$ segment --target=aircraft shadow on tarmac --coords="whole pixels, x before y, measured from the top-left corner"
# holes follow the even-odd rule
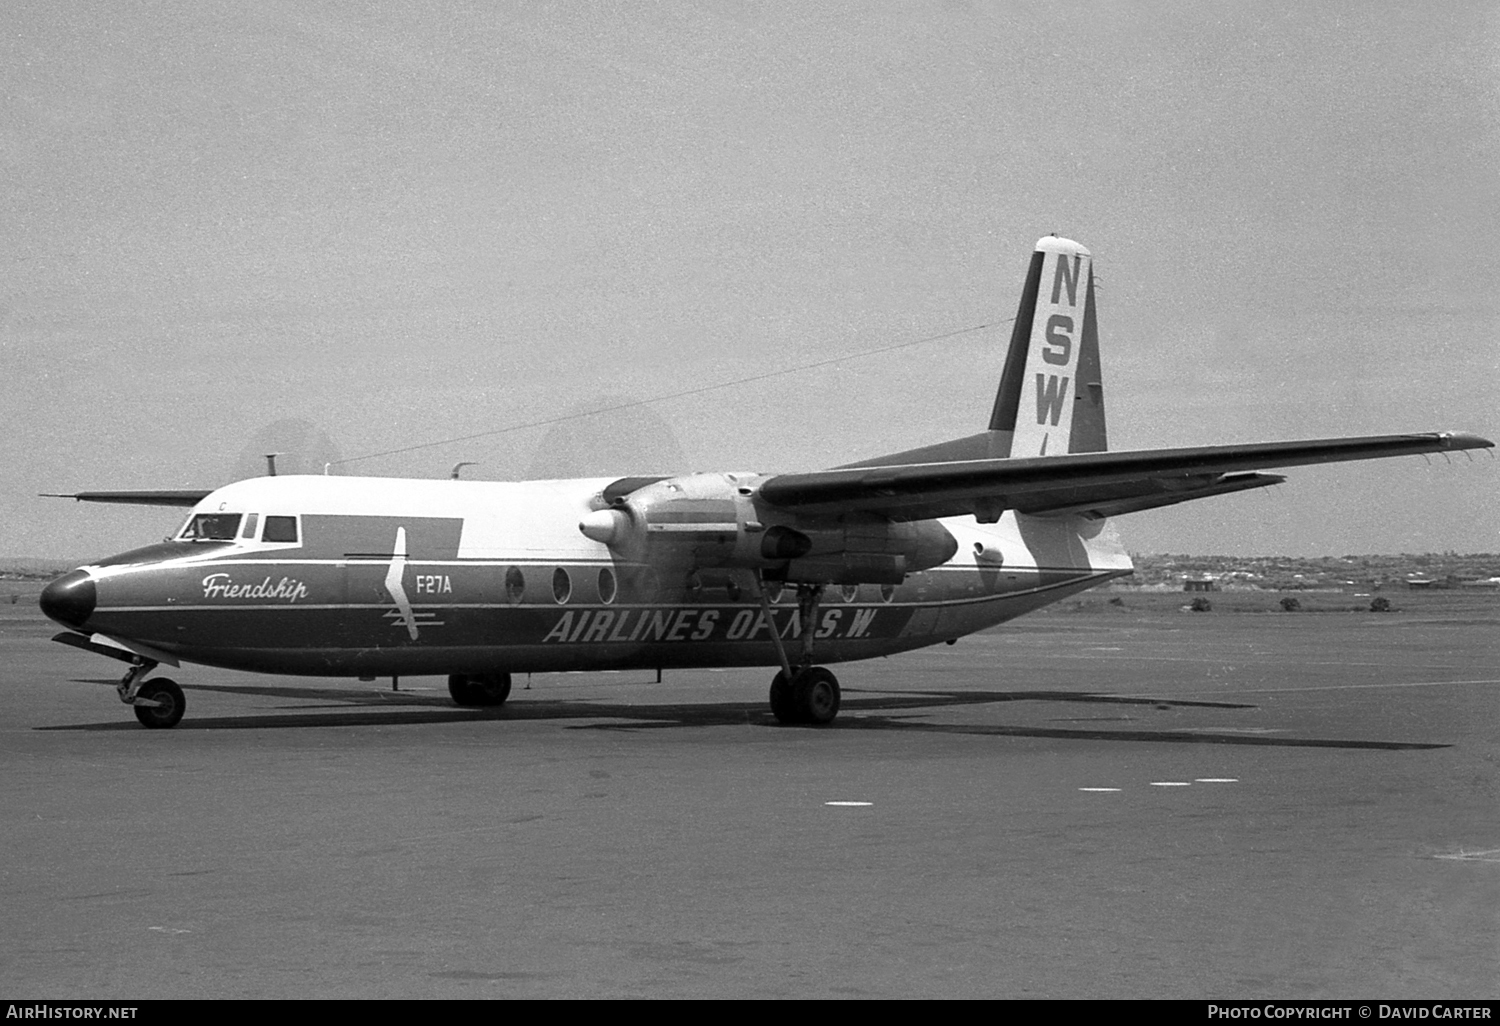
[[[443,724],[483,720],[523,721],[544,720],[631,721],[579,723],[569,729],[624,731],[737,725],[796,730],[777,723],[765,703],[719,703],[623,704],[571,699],[531,699],[490,709],[460,708],[437,692],[387,691],[264,686],[184,685],[185,691],[279,697],[297,700],[296,710],[335,710],[184,719],[176,731]],[[1112,741],[1393,750],[1445,749],[1449,744],[1349,739],[1281,737],[1199,729],[1101,729],[927,722],[912,716],[943,709],[1013,702],[1045,702],[1146,707],[1161,711],[1182,708],[1240,710],[1257,708],[1253,704],[1130,697],[1059,691],[946,691],[868,692],[846,687],[841,717],[823,730],[881,730],[926,733]],[[124,719],[109,722],[37,727],[40,731],[140,731],[138,724]],[[115,684],[114,680],[79,680],[83,683]]]

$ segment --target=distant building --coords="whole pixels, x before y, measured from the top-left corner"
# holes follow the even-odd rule
[[[1215,592],[1220,590],[1219,582],[1214,578],[1206,575],[1199,577],[1189,577],[1184,579],[1183,592]]]

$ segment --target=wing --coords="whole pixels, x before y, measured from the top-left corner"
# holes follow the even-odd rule
[[[1006,509],[1032,514],[1109,516],[1277,483],[1284,477],[1247,472],[1262,469],[1492,447],[1490,440],[1461,431],[1135,451],[1086,453],[1013,459],[989,459],[850,468],[770,477],[760,486],[758,498],[775,506],[813,514],[871,512],[902,521],[971,514],[991,523]]]
[[[191,508],[210,494],[212,490],[144,490],[140,491],[101,491],[66,494],[52,493],[41,493],[43,497],[71,498],[77,501],[123,504],[183,507]]]

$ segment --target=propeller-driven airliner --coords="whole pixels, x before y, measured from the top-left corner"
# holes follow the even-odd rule
[[[502,705],[518,672],[771,666],[770,710],[781,724],[831,724],[840,709],[840,683],[827,666],[949,642],[1132,572],[1132,564],[1107,518],[1279,483],[1271,468],[1490,447],[1491,441],[1458,431],[1110,452],[1107,445],[1091,254],[1074,241],[1048,236],[1033,251],[987,428],[968,436],[812,473],[731,472],[510,482],[289,475],[258,477],[213,490],[78,492],[77,500],[191,507],[175,537],[76,568],[46,585],[39,602],[46,615],[68,629],[54,640],[128,663],[117,693],[147,728],[172,728],[185,713],[183,689],[154,670],[189,663],[261,673],[346,677],[446,676],[453,702],[470,708]]]

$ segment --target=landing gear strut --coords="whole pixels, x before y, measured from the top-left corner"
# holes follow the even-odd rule
[[[448,680],[450,695],[457,705],[467,707],[491,707],[503,705],[511,692],[511,675],[507,673],[484,675],[451,675]]]
[[[800,624],[798,664],[794,667],[772,619],[769,599],[762,579],[759,591],[764,616],[782,667],[773,680],[770,689],[770,704],[774,717],[783,724],[825,725],[832,722],[839,711],[841,695],[837,677],[826,668],[812,665],[812,654],[816,631],[818,607],[823,590],[823,585],[797,584],[798,612]]]

